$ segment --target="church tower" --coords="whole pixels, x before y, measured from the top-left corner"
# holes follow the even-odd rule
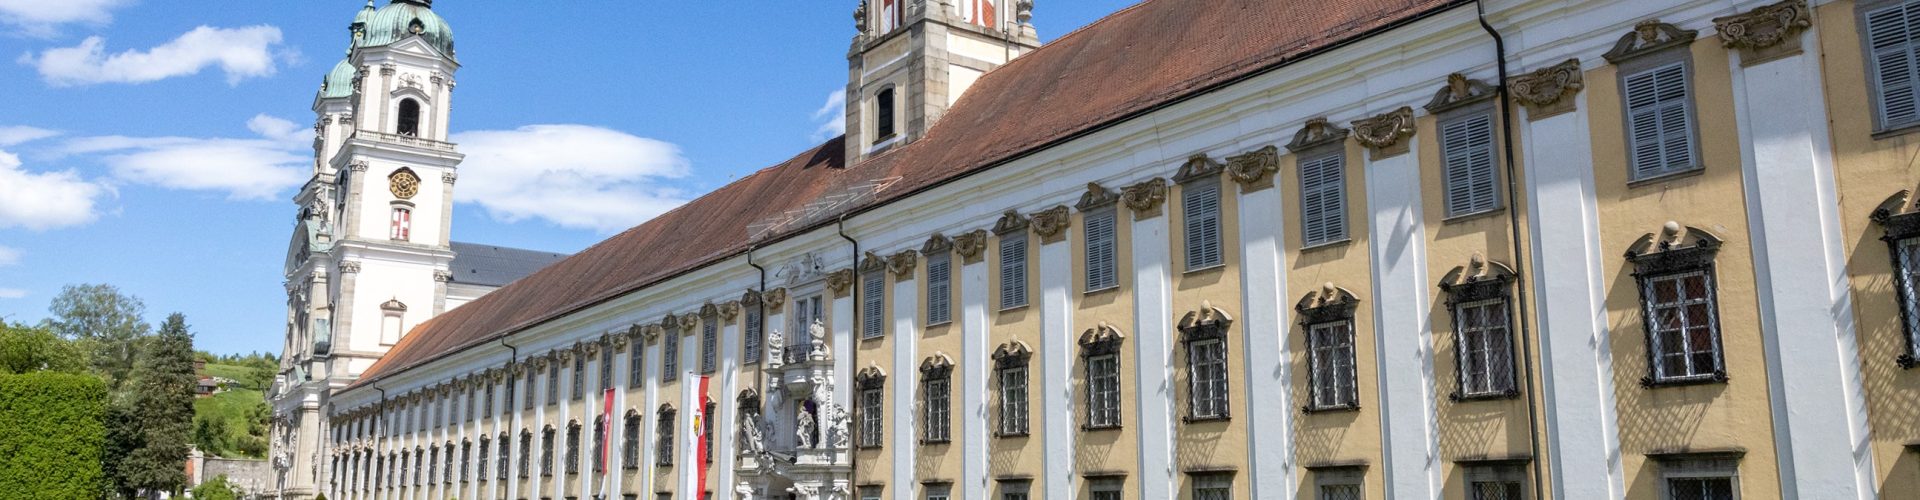
[[[290,498],[308,498],[322,490],[327,472],[324,409],[331,391],[347,386],[403,338],[404,332],[446,310],[456,245],[449,240],[453,189],[462,155],[447,139],[454,77],[459,68],[451,28],[431,8],[431,0],[394,0],[378,9],[370,0],[349,25],[350,45],[345,58],[326,75],[311,107],[316,114],[313,174],[293,200],[300,208],[286,263],[288,318],[281,374],[269,396],[275,409],[272,441],[275,489]]]
[[[920,138],[980,75],[1040,46],[1037,34],[1031,22],[1032,0],[862,0],[854,15],[857,32],[848,55],[850,71],[846,96],[846,162],[851,165],[869,156]]]

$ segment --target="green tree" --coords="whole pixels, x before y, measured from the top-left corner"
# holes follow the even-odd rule
[[[210,455],[221,456],[227,448],[226,444],[227,436],[229,432],[227,420],[221,416],[197,416],[193,428],[193,444],[202,451]]]
[[[117,287],[105,284],[67,285],[53,300],[49,309],[53,316],[45,325],[65,338],[83,342],[91,348],[90,363],[107,377],[110,389],[117,391],[123,388],[140,350],[140,343],[152,329],[144,320],[145,305],[139,298],[121,293]]]
[[[76,373],[87,371],[87,358],[76,342],[62,338],[49,329],[0,322],[0,373],[10,373],[14,374],[41,371]]]
[[[197,500],[235,500],[240,498],[241,492],[228,480],[227,476],[223,474],[203,482],[198,486],[192,489],[192,497]]]
[[[193,369],[193,340],[182,314],[174,313],[167,318],[159,332],[139,357],[131,374],[133,408],[137,409],[135,424],[142,442],[128,454],[121,468],[126,484],[146,492],[179,492],[186,479],[183,468],[191,443],[194,389],[197,379]]]
[[[0,498],[98,498],[103,483],[102,452],[108,428],[105,422],[107,392],[101,379],[90,374],[36,372],[16,375],[0,374]]]

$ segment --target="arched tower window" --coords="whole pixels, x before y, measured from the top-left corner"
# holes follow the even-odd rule
[[[894,88],[889,87],[879,91],[876,95],[874,103],[876,120],[875,129],[875,143],[881,142],[891,138],[895,135]]]
[[[399,135],[410,136],[417,136],[419,127],[421,110],[418,101],[411,99],[403,99],[398,105],[398,119],[396,131]]]

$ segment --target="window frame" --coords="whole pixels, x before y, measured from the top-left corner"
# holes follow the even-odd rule
[[[764,348],[764,340],[765,318],[763,299],[756,293],[751,301],[743,301],[742,321],[743,345],[742,355],[743,363],[750,365],[756,365],[762,362],[762,352]]]
[[[868,257],[871,263],[858,273],[861,312],[860,339],[865,340],[875,339],[884,337],[886,332],[886,291],[886,269],[884,265],[874,261],[875,257]]]
[[[1435,134],[1442,166],[1441,171],[1444,220],[1452,220],[1499,212],[1506,207],[1505,193],[1500,188],[1504,175],[1502,159],[1498,152],[1502,141],[1500,123],[1501,118],[1494,100],[1483,101],[1462,105],[1436,114]],[[1448,127],[1472,120],[1484,121],[1487,132],[1488,142],[1484,145],[1489,175],[1485,181],[1490,200],[1486,206],[1456,207],[1454,172],[1456,165],[1452,160],[1447,131]]]
[[[1456,389],[1449,397],[1455,401],[1513,398],[1519,396],[1520,372],[1516,349],[1515,320],[1512,285],[1518,280],[1514,272],[1504,264],[1492,261],[1477,261],[1470,266],[1458,267],[1448,273],[1439,285],[1445,296],[1454,337]],[[1494,330],[1498,330],[1499,347],[1484,349],[1486,359],[1480,363],[1484,368],[1483,374],[1470,371],[1475,335],[1483,336],[1482,346],[1486,345]],[[1485,309],[1497,305],[1499,325],[1492,325],[1483,320],[1480,327],[1469,327],[1470,313],[1487,317]],[[1504,366],[1494,366],[1496,348],[1503,357]],[[1503,373],[1505,386],[1497,386]]]
[[[1530,480],[1526,466],[1527,460],[1500,460],[1483,462],[1467,462],[1456,464],[1463,469],[1464,483],[1467,500],[1482,500],[1478,485],[1482,483],[1494,483],[1509,486],[1516,496],[1502,494],[1501,498],[1484,500],[1530,500],[1531,494],[1529,490]]]
[[[996,386],[998,394],[998,414],[999,418],[997,435],[1003,437],[1026,436],[1030,434],[1029,425],[1029,376],[1028,367],[1024,364],[1016,366],[1007,366],[996,369]]]
[[[1032,253],[1029,236],[1024,225],[1017,230],[999,234],[995,252],[999,262],[998,310],[1007,311],[1030,306],[1030,283],[1031,279],[1029,266]],[[1009,246],[1017,246],[1017,253],[1013,249]]]
[[[873,104],[874,114],[874,138],[869,146],[877,146],[896,137],[898,133],[898,115],[897,104],[898,98],[895,85],[887,85],[875,92]]]
[[[1664,500],[1675,500],[1673,489],[1675,480],[1726,479],[1729,484],[1729,490],[1734,500],[1738,500],[1742,497],[1740,489],[1741,478],[1739,463],[1745,452],[1734,451],[1710,452],[1649,455],[1659,468],[1659,499]]]
[[[934,326],[952,323],[952,274],[953,254],[949,251],[922,252],[927,262],[926,297],[926,326]]]
[[[1642,385],[1683,385],[1697,383],[1721,382],[1727,379],[1724,342],[1719,320],[1717,282],[1711,266],[1697,268],[1634,274],[1641,301],[1642,324],[1647,344],[1646,350],[1649,372]],[[1710,352],[1714,365],[1711,370],[1689,369],[1687,373],[1672,376],[1665,368],[1665,359],[1675,353],[1666,352],[1661,348],[1664,335],[1682,335],[1682,343],[1687,343],[1687,331],[1695,326],[1689,323],[1674,331],[1655,326],[1656,311],[1669,307],[1677,309],[1693,305],[1706,305],[1708,320],[1705,326],[1711,338]],[[1692,277],[1700,277],[1705,296],[1696,298],[1681,297],[1675,302],[1656,302],[1655,289],[1663,282],[1675,280],[1676,293],[1684,293],[1686,284],[1683,280]],[[1700,353],[1694,351],[1683,351],[1691,365],[1691,357]]]
[[[662,404],[657,412],[655,439],[655,466],[670,467],[674,465],[674,457],[673,457],[677,411],[669,404]]]
[[[677,320],[668,322],[674,324],[664,328],[662,343],[662,359],[660,369],[660,377],[662,382],[668,382],[677,381],[679,376],[680,338],[680,330]]]
[[[1295,306],[1302,338],[1301,344],[1307,359],[1308,386],[1307,401],[1301,408],[1302,412],[1309,414],[1322,412],[1355,411],[1361,407],[1357,369],[1359,336],[1354,316],[1360,301],[1345,289],[1331,287],[1308,295]],[[1316,329],[1336,327],[1345,327],[1347,366],[1346,375],[1349,391],[1339,396],[1347,400],[1322,404],[1319,397],[1321,381],[1318,377],[1321,352],[1326,352],[1328,348],[1318,347],[1315,338]],[[1340,386],[1336,379],[1333,385],[1337,390]]]
[[[1351,241],[1351,226],[1348,169],[1350,161],[1343,141],[1309,147],[1296,154],[1296,166],[1298,182],[1302,250],[1336,245]],[[1309,218],[1309,214],[1314,212],[1308,205],[1310,198],[1308,170],[1310,164],[1315,168],[1324,167],[1320,163],[1330,158],[1336,160],[1332,173],[1337,177],[1331,188],[1320,186],[1310,192],[1322,196],[1330,196],[1335,198],[1330,202],[1335,210],[1319,214],[1323,220],[1337,214],[1338,226],[1325,230],[1320,238],[1316,238],[1310,233],[1313,222]],[[1323,200],[1322,205],[1330,203]]]
[[[1183,423],[1195,423],[1213,421],[1223,421],[1231,419],[1232,395],[1231,391],[1233,368],[1229,333],[1231,329],[1231,317],[1218,309],[1209,308],[1187,313],[1177,327],[1180,333],[1179,341],[1185,356],[1183,364],[1187,371],[1186,398],[1186,411],[1182,418]],[[1217,371],[1218,377],[1217,384],[1210,383],[1213,379],[1203,380],[1200,375],[1202,366],[1197,354],[1216,345],[1218,350]],[[1207,396],[1203,402],[1201,387],[1202,382],[1208,382]],[[1213,393],[1216,384],[1218,388],[1216,397]]]
[[[921,430],[921,444],[942,444],[951,442],[951,402],[952,396],[951,381],[952,363],[943,357],[931,358],[921,366],[922,378],[920,382]]]
[[[1102,207],[1082,211],[1083,243],[1082,253],[1083,267],[1083,292],[1088,294],[1119,288],[1118,265],[1119,220],[1117,207],[1110,204]],[[1104,265],[1096,260],[1096,255],[1104,255]],[[1104,224],[1104,231],[1096,231],[1100,224]]]
[[[1226,266],[1226,240],[1225,201],[1226,193],[1219,175],[1200,175],[1181,183],[1181,225],[1183,273],[1192,273]],[[1203,207],[1195,206],[1200,194],[1210,194],[1212,201],[1211,213],[1202,217],[1196,214]],[[1210,241],[1211,253],[1203,254],[1205,247],[1197,248],[1196,240],[1206,240],[1205,226],[1200,224],[1210,224],[1212,231]]]
[[[1329,466],[1325,467],[1308,467],[1309,472],[1313,475],[1313,499],[1326,499],[1326,487],[1352,487],[1356,492],[1352,499],[1359,500],[1365,498],[1365,466]]]
[[[1900,191],[1885,201],[1868,218],[1882,227],[1883,235],[1880,239],[1887,244],[1896,294],[1896,305],[1901,313],[1902,335],[1906,343],[1903,352],[1895,358],[1895,363],[1904,370],[1920,366],[1920,212],[1900,212],[1909,206],[1910,194]],[[1912,245],[1913,258],[1903,258],[1904,245]]]
[[[704,314],[700,317],[701,341],[701,373],[706,374],[712,374],[718,371],[719,351],[719,321],[717,315]]]
[[[1688,43],[1679,43],[1625,56],[1615,62],[1622,125],[1626,172],[1629,186],[1638,186],[1652,181],[1701,172],[1705,167],[1700,140],[1700,123],[1698,117],[1699,96],[1696,83],[1697,74]],[[1662,168],[1657,171],[1643,174],[1636,160],[1633,122],[1634,113],[1628,93],[1629,80],[1664,70],[1678,64],[1682,75],[1685,94],[1682,105],[1687,129],[1684,136],[1688,143],[1689,165],[1678,168]]]
[[[1855,4],[1856,32],[1861,49],[1863,78],[1867,85],[1868,105],[1872,111],[1873,128],[1872,138],[1879,139],[1920,130],[1920,43],[1908,42],[1908,48],[1911,82],[1908,89],[1914,96],[1916,110],[1913,118],[1904,122],[1892,123],[1888,121],[1884,90],[1877,76],[1879,72],[1879,58],[1875,57],[1875,52],[1869,24],[1871,17],[1878,12],[1894,9],[1907,9],[1910,14],[1920,14],[1920,4],[1914,4],[1907,0],[1861,0]],[[1920,23],[1909,25],[1908,34],[1920,31]]]
[[[580,401],[584,399],[585,387],[585,374],[587,363],[585,352],[580,352],[573,355],[573,363],[570,374],[571,380],[569,400]]]
[[[630,410],[623,415],[622,458],[622,470],[637,470],[640,466],[640,456],[641,430],[644,418],[637,410]]]
[[[1235,498],[1234,471],[1197,471],[1188,473],[1189,481],[1190,498],[1197,500],[1231,500]]]

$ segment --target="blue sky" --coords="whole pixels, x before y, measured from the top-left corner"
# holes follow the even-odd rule
[[[0,318],[34,323],[47,315],[47,303],[65,283],[111,283],[146,300],[151,321],[175,310],[186,314],[202,349],[218,352],[278,351],[285,317],[282,266],[296,208],[287,200],[310,173],[311,102],[323,74],[344,55],[348,22],[364,1],[195,2],[150,0],[0,0],[0,78],[0,283]],[[837,95],[844,87],[854,1],[669,2],[656,0],[440,0],[434,7],[453,27],[463,68],[458,75],[451,129],[469,157],[457,187],[454,239],[564,252],[578,251],[624,228],[837,134]],[[1128,0],[1041,1],[1033,19],[1045,41],[1130,5]]]

